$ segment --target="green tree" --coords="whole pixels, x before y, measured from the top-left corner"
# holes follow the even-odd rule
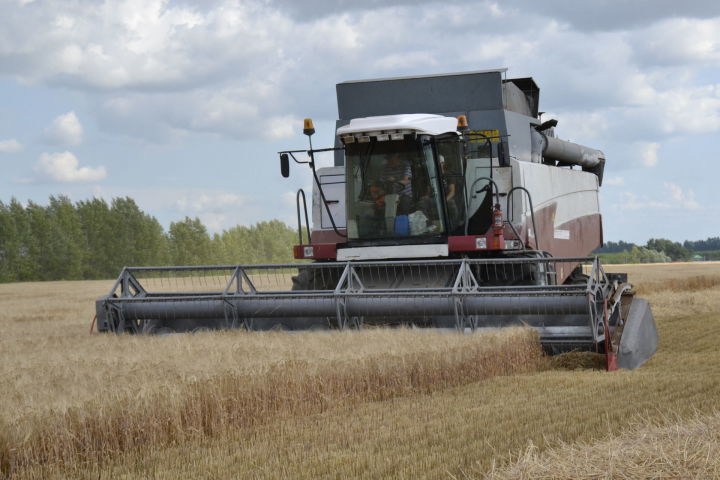
[[[16,264],[19,251],[19,237],[13,216],[9,206],[0,201],[0,282],[11,282],[17,280]]]
[[[206,264],[212,255],[211,250],[211,241],[209,236],[205,227],[198,218],[192,219],[186,216],[183,221],[171,223],[169,230],[169,236],[170,256],[171,260],[174,265],[199,265]]]
[[[594,253],[618,253],[626,251],[630,252],[635,245],[636,244],[625,242],[621,240],[617,242],[609,241],[604,243],[604,245],[600,248],[596,249]]]
[[[292,245],[297,241],[296,232],[279,220],[260,222],[252,226],[237,226],[210,237],[204,225],[196,218],[172,223],[167,234],[155,218],[144,213],[131,198],[114,198],[110,204],[101,199],[84,200],[74,204],[65,196],[51,196],[46,207],[30,201],[24,206],[14,198],[7,204],[0,202],[0,282],[44,280],[113,278],[117,276],[123,266],[168,265],[283,263],[292,262]]]
[[[664,253],[674,261],[681,261],[688,260],[692,257],[692,252],[677,242],[673,242],[667,239],[650,239],[647,243],[646,248]]]
[[[33,261],[34,270],[31,274],[29,280],[52,280],[55,267],[52,248],[53,240],[53,226],[46,208],[29,200],[26,208],[25,208],[30,235],[26,240],[26,246],[30,257]]]
[[[292,251],[292,247],[298,240],[296,232],[284,223],[278,220],[258,222],[251,230],[251,236],[255,237],[255,247],[258,251],[260,256],[260,260],[265,263],[288,263],[294,261]]]
[[[225,231],[213,238],[212,247],[214,251],[218,252],[218,263],[231,264],[239,263],[246,264],[269,263],[288,263],[293,262],[292,246],[298,241],[297,232],[279,220],[273,220],[258,223],[252,227],[237,226]]]
[[[117,272],[124,266],[140,266],[167,263],[167,242],[162,228],[155,218],[143,213],[132,198],[114,198],[111,203],[109,224],[111,231],[111,256],[114,260],[113,270]]]
[[[110,207],[104,199],[93,198],[95,199],[78,202],[76,206],[81,223],[85,238],[85,247],[86,253],[84,259],[82,276],[86,279],[92,279],[111,278],[119,273],[112,248],[113,240],[113,231],[111,227],[111,216]]]
[[[683,246],[689,250],[700,251],[705,251],[720,250],[720,237],[710,237],[704,240],[691,241],[687,240],[683,242]]]
[[[259,263],[259,258],[258,251],[253,248],[253,241],[249,227],[243,226],[235,226],[219,235],[215,236],[213,240],[213,247],[218,253],[218,263],[227,264],[234,264],[238,263],[245,264]]]
[[[661,252],[643,247],[634,246],[629,254],[629,263],[661,263],[670,262],[671,258],[663,252]]]
[[[32,232],[29,213],[20,202],[13,198],[8,207],[9,213],[13,220],[15,229],[15,238],[10,244],[11,253],[9,257],[10,265],[8,268],[14,272],[14,281],[27,281],[39,279],[39,275],[40,269],[35,245],[36,241]]]
[[[48,233],[44,266],[48,279],[59,280],[81,279],[83,271],[83,258],[86,253],[85,238],[80,219],[75,208],[69,198],[62,196],[57,197],[51,196],[49,203],[45,210],[48,224]]]

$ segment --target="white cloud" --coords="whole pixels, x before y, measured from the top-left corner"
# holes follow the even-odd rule
[[[109,202],[112,198],[129,196],[136,201],[140,208],[156,217],[167,228],[171,222],[181,221],[185,216],[193,218],[198,217],[208,229],[209,233],[217,233],[238,225],[249,225],[274,218],[278,218],[293,226],[297,224],[294,201],[291,209],[283,203],[281,195],[272,193],[239,195],[233,192],[217,189],[199,189],[183,187],[165,187],[159,186],[147,187],[102,185],[101,187],[87,186],[87,194],[103,198]]]
[[[0,140],[0,153],[16,153],[22,151],[24,147],[21,143],[14,139],[9,139],[5,140]]]
[[[241,195],[220,190],[204,190],[194,189],[190,191],[180,192],[168,190],[164,194],[166,204],[170,199],[170,204],[163,206],[167,211],[171,212],[174,219],[186,216],[199,218],[211,234],[240,225],[245,225],[270,218],[277,218],[276,211],[295,213],[293,200],[292,209],[286,207],[286,195],[282,195],[278,198],[255,195]]]
[[[383,56],[374,63],[374,67],[378,70],[383,71],[391,71],[416,69],[420,67],[431,69],[437,65],[437,61],[431,57],[429,59],[426,52],[415,51],[417,52],[389,54]]]
[[[34,168],[40,180],[47,180],[64,183],[79,182],[90,182],[103,180],[108,175],[104,166],[94,167],[80,167],[78,159],[70,152],[66,151],[59,153],[42,153]]]
[[[645,167],[653,167],[657,166],[658,162],[658,151],[660,147],[660,143],[651,142],[647,142],[639,144],[640,150],[640,164]]]
[[[265,137],[271,139],[282,139],[291,137],[299,132],[302,124],[302,120],[293,115],[274,117],[268,120],[265,130],[266,132]]]
[[[623,192],[620,197],[620,202],[612,206],[614,209],[636,211],[636,210],[659,209],[666,209],[671,207],[672,205],[665,201],[659,201],[651,199],[646,196],[636,194],[632,192]]]
[[[187,92],[151,93],[127,93],[107,99],[101,107],[100,125],[107,130],[121,131],[155,141],[159,139],[181,137],[191,133],[217,134],[233,138],[247,138],[273,140],[291,137],[302,131],[302,120],[294,114],[273,115],[273,112],[283,108],[279,103],[277,92],[262,81],[253,82],[249,81],[245,84],[215,89],[199,89]]]
[[[295,209],[297,204],[296,205],[297,197],[297,192],[289,191],[281,194],[281,204],[285,207],[289,209]],[[311,200],[306,192],[306,202],[310,202]],[[313,206],[308,205],[309,210]]]
[[[662,21],[664,19],[671,21],[676,20],[681,16],[686,16],[690,18],[717,16],[720,12],[720,5],[714,0],[696,0],[683,3],[680,9],[676,0],[638,0],[633,2],[598,0],[584,0],[581,8],[568,8],[567,0],[549,0],[542,2],[527,0],[518,0],[506,3],[519,6],[518,11],[523,12],[531,11],[540,12],[553,17],[557,21],[567,22],[571,26],[579,30],[589,31],[604,30],[611,31],[624,30]]]
[[[200,220],[206,227],[208,231],[212,233],[219,232],[225,227],[228,222],[228,218],[227,215],[220,213],[206,212],[202,212],[196,215]]]
[[[82,142],[84,129],[74,111],[60,115],[54,119],[50,127],[46,130],[46,134],[49,140],[55,143],[69,146],[78,145]]]
[[[221,213],[226,210],[235,208],[239,209],[245,206],[246,200],[244,197],[236,194],[224,192],[216,193],[197,193],[180,197],[176,200],[175,205],[178,210],[187,214],[214,213]]]
[[[720,132],[720,84],[694,87],[674,88],[658,95],[657,104],[661,106],[661,112],[664,119],[661,127],[667,134],[698,133]]]
[[[603,184],[607,186],[622,186],[626,183],[624,177],[609,177],[604,179],[603,180]]]
[[[633,192],[622,192],[620,196],[620,202],[613,205],[613,209],[633,211],[642,210],[666,210],[668,211],[681,209],[696,210],[700,209],[700,205],[695,198],[695,192],[691,189],[686,190],[674,183],[667,182],[663,184],[667,193],[662,195],[662,200],[657,200],[645,195],[639,195]]]
[[[639,60],[644,63],[651,62],[662,64],[716,64],[720,59],[720,39],[718,35],[720,28],[720,18],[698,19],[675,18],[662,21],[635,32],[632,36],[636,46]]]
[[[713,2],[683,9],[682,15],[667,2],[648,8],[615,5],[624,12],[622,22],[600,2],[590,2],[578,11],[556,6],[480,2],[489,19],[502,17],[502,22],[490,22],[481,29],[473,28],[477,5],[450,3],[438,10],[436,2],[366,1],[367,9],[347,2],[289,2],[285,0],[215,0],[211,2],[172,2],[168,0],[121,0],[109,3],[60,2],[39,8],[8,8],[0,22],[0,64],[20,80],[95,92],[102,129],[160,142],[198,132],[241,138],[279,139],[291,135],[288,124],[267,119],[297,119],[310,114],[318,120],[335,120],[333,85],[338,81],[366,77],[470,70],[498,66],[510,66],[509,76],[534,75],[543,93],[540,107],[556,109],[564,133],[580,143],[589,139],[600,148],[607,139],[655,142],[670,135],[720,131],[720,88],[696,76],[699,66],[717,67],[720,57],[720,19],[710,17],[720,10]]]
[[[286,16],[262,2],[237,2],[230,0],[215,2],[209,6],[171,2],[167,0],[121,0],[110,3],[95,2],[80,4],[64,2],[33,9],[7,9],[0,26],[5,33],[0,51],[17,55],[16,70],[21,78],[32,81],[51,81],[77,87],[111,89],[173,87],[195,85],[234,68],[251,68],[251,64],[261,64],[262,56],[271,57],[284,42],[290,24]],[[30,26],[42,32],[41,36],[27,33]]]
[[[316,168],[330,167],[334,165],[334,151],[327,151],[325,152],[320,152],[314,155]]]
[[[695,193],[691,188],[686,192],[679,186],[670,182],[666,182],[664,185],[669,192],[675,206],[694,210],[699,209],[700,205],[695,198]]]

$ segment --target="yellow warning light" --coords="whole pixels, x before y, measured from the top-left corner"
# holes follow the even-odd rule
[[[309,136],[314,135],[315,131],[312,119],[310,118],[305,118],[304,121],[304,125],[303,132],[304,134]]]
[[[467,119],[465,115],[461,115],[457,117],[457,126],[458,130],[464,130],[468,128],[468,123]]]

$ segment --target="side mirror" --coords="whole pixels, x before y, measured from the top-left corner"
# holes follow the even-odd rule
[[[289,163],[289,157],[287,153],[282,153],[280,156],[280,160],[281,174],[284,178],[288,178],[290,173],[289,168],[290,168]]]

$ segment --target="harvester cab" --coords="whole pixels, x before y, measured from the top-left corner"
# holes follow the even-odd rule
[[[312,149],[314,125],[306,118],[303,132],[309,137],[309,149],[280,152],[282,176],[290,175],[290,162],[309,165],[313,178],[311,230],[304,191],[297,192],[298,244],[293,248],[298,264],[125,268],[109,295],[97,300],[98,329],[119,332],[185,331],[200,328],[290,329],[359,328],[368,324],[447,328],[465,332],[523,324],[537,329],[544,348],[551,353],[580,349],[606,353],[608,368],[636,368],[653,355],[658,337],[649,304],[635,297],[625,275],[605,273],[597,258],[586,256],[603,243],[598,196],[606,158],[601,151],[555,138],[556,120],[542,121],[538,111],[539,90],[532,78],[505,79],[505,69],[457,74],[344,82],[337,85],[338,113],[335,147]],[[322,152],[334,152],[334,167],[316,168],[316,155]],[[205,288],[180,291],[173,286],[198,276]],[[219,279],[215,288],[207,287],[212,276]]]
[[[470,188],[474,189],[468,199],[465,185],[468,143],[458,130],[458,118],[427,114],[370,117],[352,120],[349,125],[338,129],[338,139],[342,144],[345,164],[339,171],[335,167],[319,169],[315,176],[319,179],[314,188],[313,219],[329,217],[324,233],[320,227],[313,229],[319,239],[328,238],[327,232],[334,231],[337,249],[356,248],[351,251],[339,251],[334,258],[332,249],[322,249],[323,242],[314,239],[313,243],[321,245],[320,251],[331,254],[328,258],[346,260],[364,258],[391,258],[395,249],[357,249],[363,247],[428,245],[447,244],[449,236],[464,235],[467,230],[485,232],[493,220],[493,210],[479,207],[490,205],[500,213],[499,197],[494,189],[492,165],[499,164],[488,144],[486,157],[477,157],[470,160],[474,177]],[[446,248],[405,248],[398,258],[448,256]],[[282,171],[288,172],[287,161],[288,155],[300,163],[294,155],[299,151],[281,152]],[[336,198],[327,200],[323,178],[329,178]],[[343,212],[330,206],[343,203]],[[469,217],[465,213],[468,207],[476,214]],[[305,258],[303,249],[298,249],[299,258]]]

